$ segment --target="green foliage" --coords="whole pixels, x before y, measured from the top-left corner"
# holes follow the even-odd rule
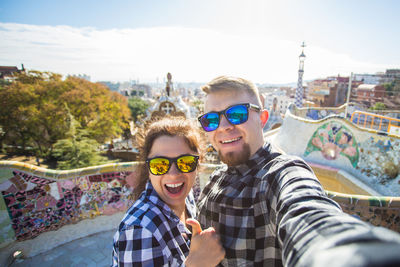
[[[198,99],[197,99],[193,101],[192,104],[195,108],[196,107],[199,112],[203,112],[204,108],[204,104],[202,100]]]
[[[4,88],[4,86],[10,85],[11,83],[12,82],[2,79],[0,79],[0,90]]]
[[[388,96],[398,96],[400,93],[400,79],[396,79],[396,80],[390,83],[387,83],[383,84],[383,85]]]
[[[50,157],[54,144],[61,139],[66,139],[66,133],[69,129],[68,120],[69,112],[79,123],[83,129],[87,130],[87,137],[101,144],[118,136],[129,128],[130,114],[126,99],[116,92],[112,92],[103,85],[72,77],[63,80],[61,75],[48,72],[28,71],[24,73],[16,74],[15,81],[0,90],[0,126],[4,133],[0,138],[0,143],[24,148],[32,147],[36,155],[42,157]]]
[[[378,102],[370,109],[375,110],[384,110],[386,109],[386,105],[385,104],[381,102]]]
[[[128,105],[131,112],[132,117],[135,123],[136,122],[137,122],[140,116],[142,116],[146,114],[146,110],[149,108],[150,104],[150,103],[138,97],[133,97],[128,100]]]
[[[67,169],[80,168],[89,166],[100,165],[106,163],[106,158],[102,157],[99,153],[98,149],[100,144],[94,140],[89,138],[88,135],[89,135],[87,130],[81,128],[78,122],[70,114],[70,126],[65,139],[58,140],[54,145],[54,150],[53,148],[52,154],[57,160],[57,165],[58,169]]]
[[[393,90],[394,84],[392,83],[387,83],[383,84],[384,87],[387,94],[387,95],[392,96],[393,94]]]

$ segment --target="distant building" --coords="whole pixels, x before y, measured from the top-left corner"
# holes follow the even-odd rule
[[[24,66],[25,65],[21,64],[21,69],[19,69],[15,66],[0,66],[0,79],[11,81],[9,80],[13,80],[13,77],[14,73],[18,73],[23,72],[25,71]]]
[[[383,77],[383,73],[377,74],[354,74],[353,78],[354,78],[355,81],[359,81],[365,84],[370,84],[377,85],[382,82],[381,81]]]
[[[392,82],[397,79],[400,79],[400,69],[387,69],[381,80],[381,83],[388,83]]]
[[[346,101],[349,79],[349,77],[334,76],[323,79],[319,79],[309,82],[308,85],[309,90],[308,99],[315,103],[317,106],[326,107],[337,107],[345,103]],[[355,88],[363,82],[360,81],[352,81],[352,89]]]
[[[307,98],[315,103],[320,106],[323,106],[325,99],[326,96],[329,96],[329,88],[334,86],[335,82],[331,80],[327,79],[317,79],[307,83],[308,87],[308,94]]]
[[[286,95],[287,91],[285,90],[275,90],[274,92],[261,94],[265,102],[264,108],[268,110],[269,114],[269,118],[262,131],[268,131],[276,128],[282,125],[283,121],[284,113],[285,115],[287,109],[290,104],[295,102],[295,97],[289,97]]]
[[[374,84],[376,85],[386,83],[390,83],[397,79],[400,79],[400,69],[388,69],[383,73],[384,72],[379,72],[375,74],[354,74],[354,78],[356,81],[360,81],[365,84]]]
[[[108,81],[102,81],[98,82],[108,87],[111,91],[115,91],[118,92],[119,90],[120,83],[117,82],[117,83],[112,82]]]
[[[364,104],[368,107],[372,106],[377,102],[382,102],[384,101],[385,93],[385,89],[382,85],[378,85],[362,84],[357,87],[356,92],[357,98],[357,102],[363,103]]]
[[[286,95],[286,91],[280,90],[276,90],[276,91],[269,93],[265,93],[261,95],[264,97],[264,108],[268,110],[270,112],[273,110],[278,113],[285,114],[286,110],[290,103],[294,103],[295,100],[294,97],[290,97]]]
[[[121,84],[120,87],[119,92],[123,95],[127,97],[146,97],[151,98],[152,96],[152,89],[149,85],[143,84],[132,84],[123,83],[125,84]]]

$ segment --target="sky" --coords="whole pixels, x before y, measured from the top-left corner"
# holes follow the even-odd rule
[[[112,1],[98,0],[71,0],[65,1],[43,0],[0,0],[0,66],[24,66],[29,70],[51,71],[65,75],[85,74],[91,76],[91,81],[108,81],[119,82],[131,80],[142,82],[163,82],[170,71],[175,82],[207,82],[220,75],[233,75],[249,79],[256,83],[295,83],[298,77],[299,57],[302,51],[301,44],[305,42],[305,59],[304,81],[338,75],[347,76],[351,73],[371,73],[382,72],[390,68],[400,68],[400,1],[390,0],[291,0],[147,0],[116,0]]]

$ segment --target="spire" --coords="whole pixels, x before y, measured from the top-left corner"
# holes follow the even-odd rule
[[[305,43],[304,40],[301,46],[302,47],[302,51],[299,57],[299,61],[298,80],[297,87],[295,97],[295,105],[298,107],[302,107],[302,104],[304,95],[303,82],[304,66],[304,62],[306,55],[305,57],[304,51]]]

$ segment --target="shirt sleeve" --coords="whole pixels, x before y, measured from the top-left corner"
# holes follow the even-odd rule
[[[139,226],[134,226],[127,229],[117,232],[114,237],[113,252],[113,266],[169,266],[168,259],[163,254],[162,248],[154,236],[153,233],[146,229]]]
[[[282,258],[285,266],[365,266],[377,259],[376,251],[383,250],[388,247],[400,251],[400,235],[396,233],[380,227],[375,227],[341,211],[340,206],[335,202],[327,197],[321,185],[308,165],[303,161],[299,159],[288,161],[283,167],[278,170],[272,185],[272,194],[270,202],[277,204],[271,206],[271,212],[273,216],[277,236],[282,249]],[[385,253],[386,261],[400,262],[399,253],[392,253]]]

